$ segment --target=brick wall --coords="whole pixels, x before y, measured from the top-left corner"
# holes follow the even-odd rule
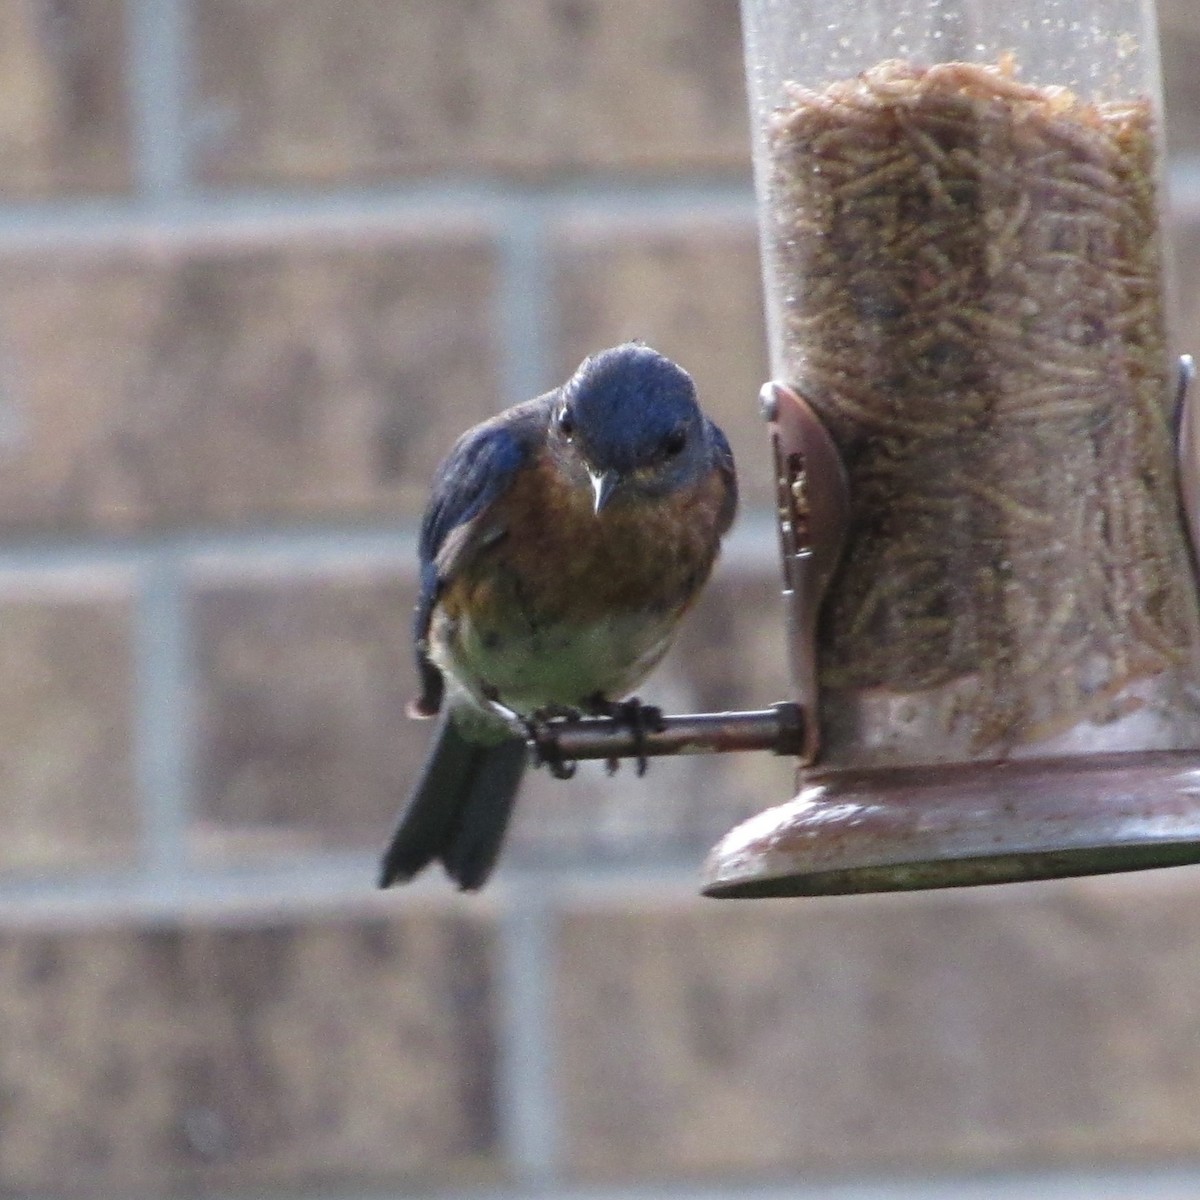
[[[644,782],[585,769],[570,786],[531,780],[502,872],[483,896],[460,899],[437,877],[380,897],[372,891],[375,858],[428,735],[401,715],[413,687],[407,640],[416,521],[431,468],[460,428],[561,378],[589,349],[641,335],[689,367],[740,456],[748,508],[712,588],[647,694],[673,709],[758,705],[786,695],[763,449],[754,396],[766,372],[735,0],[0,0],[0,891],[0,1193],[18,1195],[572,1193],[925,1197],[1194,1195],[1200,1148],[1200,875],[1193,871],[956,893],[721,906],[695,898],[699,859],[735,820],[790,794],[787,765],[766,757],[657,764]],[[1178,0],[1163,5],[1184,342],[1200,348],[1200,8]]]

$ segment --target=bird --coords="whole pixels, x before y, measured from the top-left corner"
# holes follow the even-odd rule
[[[438,717],[428,756],[381,859],[379,887],[406,882],[436,860],[461,891],[476,891],[487,881],[498,857],[529,755],[530,723],[562,715],[636,713],[638,701],[622,702],[666,654],[680,619],[702,591],[737,510],[738,492],[734,458],[724,433],[700,409],[693,380],[683,367],[636,340],[588,356],[564,384],[480,423],[462,435],[436,470],[418,538],[419,576],[413,633],[420,692],[408,709],[410,716]]]

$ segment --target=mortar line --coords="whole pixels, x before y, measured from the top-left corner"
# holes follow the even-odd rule
[[[130,0],[127,8],[129,23],[127,51],[132,144],[137,195],[144,200],[158,203],[187,191],[190,172],[190,145],[187,110],[189,84],[188,19],[186,0]]]
[[[1200,1188],[1200,1173],[1194,1166],[1152,1165],[1118,1164],[1106,1170],[1089,1166],[1050,1168],[1041,1171],[1020,1167],[976,1173],[950,1170],[897,1173],[885,1178],[870,1170],[860,1177],[798,1171],[765,1180],[734,1173],[698,1180],[648,1181],[612,1186],[576,1185],[554,1189],[553,1200],[1029,1200],[1130,1200],[1193,1200]],[[530,1190],[511,1186],[450,1192],[433,1187],[367,1194],[360,1192],[326,1193],[328,1200],[458,1200],[531,1200]],[[210,1200],[236,1200],[232,1194],[219,1194]]]
[[[1200,153],[1178,157],[1167,164],[1166,176],[1167,182],[1168,216],[1178,219],[1195,220],[1200,216]]]
[[[551,910],[554,890],[535,878],[512,878],[506,891],[499,928],[498,1074],[496,1099],[502,1146],[514,1177],[525,1188],[540,1190],[551,1188],[561,1176],[561,1134],[556,1081],[552,1002],[553,984],[552,946],[555,917]]]
[[[186,868],[188,856],[189,778],[191,759],[188,682],[188,645],[180,564],[176,555],[160,551],[141,565],[134,627],[135,661],[135,756],[143,831],[143,873],[161,886],[175,886]]]
[[[182,568],[211,560],[289,565],[293,564],[334,565],[358,557],[381,561],[409,562],[415,555],[417,530],[414,522],[397,522],[387,525],[364,525],[354,528],[275,528],[255,529],[156,531],[127,535],[38,535],[8,534],[0,538],[0,569],[31,569],[93,565],[147,565],[166,555],[178,560]]]
[[[557,330],[553,329],[550,269],[545,206],[536,204],[508,204],[499,240],[500,268],[496,299],[496,335],[502,368],[502,388],[505,404],[510,405],[538,395],[553,385],[554,364],[551,346],[557,344]]]
[[[369,564],[406,567],[415,565],[417,530],[415,522],[367,524],[349,528],[280,528],[151,532],[141,535],[0,535],[0,571],[45,570],[94,566],[151,566],[165,556],[175,561],[180,569],[256,565],[294,569],[320,570],[365,560]],[[740,516],[725,544],[722,560],[725,565],[753,567],[775,561],[778,555],[773,513],[751,509]]]
[[[694,896],[700,884],[698,855],[596,865],[574,860],[556,865],[505,865],[483,899],[457,897],[441,876],[431,872],[401,890],[382,892],[375,887],[378,851],[374,848],[316,852],[310,856],[211,864],[192,862],[177,876],[118,868],[52,876],[42,875],[8,879],[0,883],[0,925],[58,923],[65,919],[94,923],[112,919],[175,920],[269,911],[283,913],[347,906],[396,911],[409,904],[457,905],[468,911],[496,911],[506,897],[520,892],[551,893],[567,906],[601,904],[631,889]],[[521,1045],[535,1050],[501,1066],[502,1079],[518,1085],[508,1089],[525,1098],[548,1094],[551,1055],[537,1049],[535,1036],[542,1036],[529,1007],[518,1002],[532,974],[507,983],[509,966],[500,967],[501,1021],[520,1021],[525,1031]],[[540,954],[528,931],[549,916],[535,913],[532,924],[512,933],[517,951],[508,961],[542,970]],[[526,1127],[510,1116],[506,1145],[530,1147]],[[536,1090],[519,1081],[541,1060],[548,1066]],[[516,1153],[514,1161],[546,1160],[528,1149]],[[526,1102],[522,1113],[534,1111]]]
[[[147,173],[146,185],[135,197],[0,203],[0,245],[40,244],[54,237],[91,244],[146,232],[227,234],[243,227],[254,236],[312,226],[344,226],[349,232],[417,221],[432,230],[468,219],[487,222],[512,215],[537,220],[547,211],[602,211],[622,218],[644,213],[651,220],[702,214],[753,216],[753,196],[748,179],[713,183],[665,180],[611,185],[588,182],[536,188],[498,181],[415,183],[379,188],[361,187],[301,190],[203,190],[189,185],[180,175],[185,166],[169,166],[166,149],[147,148],[146,161],[161,164]],[[183,131],[171,138],[161,131],[156,134],[163,142],[183,140]]]

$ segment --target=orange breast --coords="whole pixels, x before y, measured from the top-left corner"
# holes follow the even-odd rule
[[[565,619],[582,624],[618,612],[682,613],[708,577],[718,549],[717,525],[726,487],[716,470],[693,486],[659,499],[619,501],[596,516],[590,489],[573,486],[545,463],[536,469],[525,471],[496,508],[509,534],[483,552],[468,571],[472,610],[478,614],[493,602],[511,603],[513,587],[528,617],[540,623]]]

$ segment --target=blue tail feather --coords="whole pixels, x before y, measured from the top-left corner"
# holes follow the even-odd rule
[[[380,888],[408,881],[432,861],[441,861],[448,875],[461,890],[477,890],[487,881],[501,847],[527,761],[525,743],[514,737],[489,746],[465,738],[452,717],[450,707],[445,705],[438,720],[431,748],[418,782],[390,840],[381,865]]]

